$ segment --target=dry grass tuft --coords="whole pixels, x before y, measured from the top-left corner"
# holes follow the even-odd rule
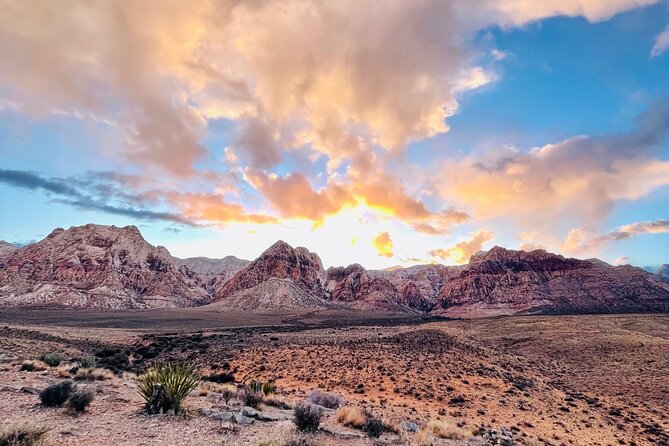
[[[336,414],[338,422],[346,426],[357,428],[362,428],[367,421],[367,417],[363,413],[358,407],[350,406],[345,406],[338,409]]]
[[[113,372],[107,369],[96,368],[92,369],[86,368],[81,368],[75,373],[74,378],[76,380],[95,381],[99,381],[112,380],[116,377]]]
[[[436,443],[436,439],[434,435],[431,431],[426,428],[422,428],[424,429],[419,430],[412,439],[410,444],[414,446],[432,446]]]
[[[47,364],[39,360],[26,360],[22,362],[19,371],[28,371],[32,372],[43,371],[49,368]]]
[[[458,427],[451,424],[445,421],[441,420],[431,420],[426,424],[426,429],[432,433],[437,437],[444,439],[459,440],[467,438],[466,432]]]
[[[0,431],[0,446],[38,446],[43,444],[43,437],[48,430],[44,428],[27,424],[28,425],[20,425],[3,427]]]

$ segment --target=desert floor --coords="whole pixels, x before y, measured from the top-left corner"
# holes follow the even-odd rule
[[[438,320],[386,315],[317,313],[302,315],[237,315],[196,310],[173,310],[99,313],[56,309],[0,309],[0,422],[3,426],[30,423],[48,428],[45,444],[182,445],[283,445],[294,439],[295,444],[461,444],[491,444],[491,440],[479,436],[483,432],[513,432],[513,444],[587,445],[669,445],[669,315],[636,315],[513,317],[477,320]],[[335,412],[327,413],[322,433],[297,436],[289,412],[261,405],[261,410],[280,419],[240,425],[206,416],[225,407],[215,384],[204,383],[185,400],[186,417],[150,416],[141,413],[142,401],[136,391],[133,376],[155,363],[167,360],[187,360],[204,375],[231,373],[239,383],[252,378],[277,382],[277,396],[293,405],[313,390],[339,394],[347,403],[382,419],[389,428],[407,420],[422,426],[431,420],[442,420],[462,434],[464,440],[425,439],[398,429],[371,440],[360,430],[340,425]],[[78,383],[97,392],[87,412],[75,417],[63,409],[43,408],[34,392],[68,376],[64,367],[31,372],[18,370],[22,362],[56,350],[69,358],[113,352],[128,354],[127,364],[101,359],[98,367],[107,366],[117,373],[109,380]]]

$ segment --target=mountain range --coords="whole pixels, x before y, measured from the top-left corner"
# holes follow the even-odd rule
[[[41,241],[20,248],[0,241],[0,306],[19,305],[63,305],[82,308],[119,309],[206,306],[214,311],[270,312],[327,309],[404,312],[463,317],[475,317],[518,314],[556,314],[654,312],[669,312],[669,268],[666,264],[654,274],[629,265],[613,266],[598,259],[579,260],[538,250],[530,252],[510,250],[499,247],[473,255],[466,266],[449,266],[433,264],[386,270],[367,270],[358,264],[324,269],[319,256],[303,247],[294,248],[279,240],[252,262],[231,256],[215,259],[200,257],[184,259],[175,258],[163,247],[149,245],[135,226],[120,227],[89,224],[84,226],[55,230]]]

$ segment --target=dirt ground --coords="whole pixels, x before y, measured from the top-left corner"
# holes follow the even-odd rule
[[[418,318],[327,314],[254,316],[246,321],[242,315],[204,314],[195,310],[138,314],[42,311],[4,312],[0,313],[0,421],[3,425],[30,422],[50,428],[44,444],[186,445],[239,445],[282,444],[296,435],[292,420],[238,426],[201,415],[201,409],[220,409],[221,403],[215,392],[198,389],[184,402],[189,414],[184,417],[150,417],[142,413],[132,374],[139,374],[156,362],[183,359],[196,366],[203,375],[230,373],[238,383],[253,378],[276,382],[278,395],[291,403],[301,400],[313,389],[340,394],[349,406],[356,406],[382,419],[390,427],[407,420],[424,426],[429,420],[443,420],[467,433],[469,438],[456,443],[441,439],[439,444],[486,444],[487,440],[473,436],[485,430],[506,428],[513,433],[513,444],[588,445],[669,445],[669,315],[511,317],[479,320],[425,320]],[[36,395],[26,392],[26,387],[40,389],[63,378],[54,367],[40,372],[19,371],[20,362],[56,350],[69,357],[98,354],[100,366],[111,368],[118,375],[111,380],[84,384],[95,390],[96,396],[87,413],[75,417],[60,409],[42,408]],[[418,444],[411,435],[388,432],[376,440],[367,439],[360,431],[342,427],[331,413],[324,422],[327,432],[307,437],[306,444]]]

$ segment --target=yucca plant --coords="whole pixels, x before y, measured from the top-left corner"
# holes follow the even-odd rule
[[[181,363],[173,363],[161,364],[149,370],[146,374],[141,376],[136,380],[139,393],[146,402],[146,408],[151,413],[165,413],[172,412],[178,415],[181,411],[181,404],[186,397],[197,387],[200,377],[191,366]]]
[[[276,384],[271,381],[267,382],[263,382],[259,380],[255,379],[251,379],[247,384],[248,388],[252,391],[258,393],[262,393],[266,396],[276,393]]]

